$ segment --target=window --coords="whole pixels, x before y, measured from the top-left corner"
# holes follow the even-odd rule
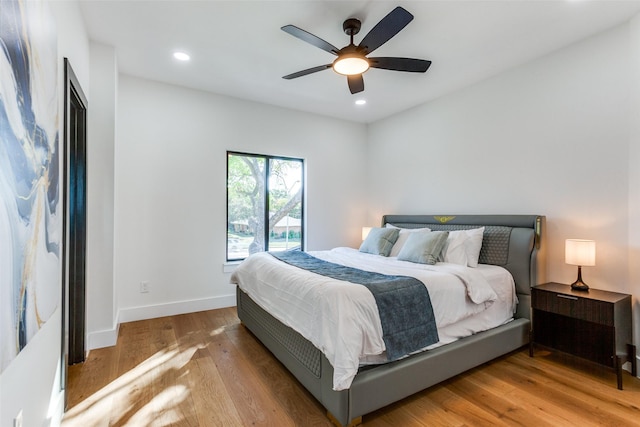
[[[304,204],[304,163],[302,159],[289,158],[243,153],[227,152],[227,261],[241,260],[253,253],[264,251],[302,250],[304,230],[303,208]]]

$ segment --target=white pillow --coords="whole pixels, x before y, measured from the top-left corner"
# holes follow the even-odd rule
[[[478,261],[483,239],[484,227],[474,229],[451,231],[448,238],[440,258],[443,261],[471,267],[478,267]]]
[[[476,229],[465,230],[468,237],[467,241],[465,243],[465,248],[467,256],[467,265],[470,267],[477,267],[478,265],[479,256],[482,245],[484,229],[486,228],[482,227]]]
[[[410,229],[397,227],[391,224],[386,223],[386,228],[392,228],[399,229],[399,235],[390,252],[388,257],[397,257],[408,238],[411,233],[420,232],[428,232],[432,231],[428,228],[422,228]]]
[[[451,231],[442,252],[442,261],[462,265],[467,267],[468,261],[466,252],[465,243],[467,240],[467,235],[463,231],[463,233]]]

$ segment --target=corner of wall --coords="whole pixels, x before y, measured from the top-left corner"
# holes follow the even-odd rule
[[[108,347],[116,345],[119,331],[119,322],[117,322],[114,328],[106,330],[102,330],[93,332],[87,334],[87,350],[92,350],[100,348]]]

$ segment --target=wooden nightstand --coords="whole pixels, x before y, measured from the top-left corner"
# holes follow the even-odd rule
[[[622,365],[627,361],[631,362],[633,376],[637,375],[635,347],[632,343],[631,327],[632,323],[631,310],[631,295],[592,289],[587,292],[575,291],[568,285],[556,283],[548,283],[532,287],[532,335],[530,351],[532,357],[534,343],[564,352],[616,369],[618,389],[622,390]]]

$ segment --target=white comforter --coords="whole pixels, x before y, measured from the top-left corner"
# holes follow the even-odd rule
[[[381,325],[375,299],[366,287],[312,273],[280,261],[267,253],[256,253],[241,263],[231,276],[231,283],[235,283],[259,305],[283,323],[291,327],[309,340],[324,353],[334,369],[333,387],[335,391],[349,388],[361,362],[385,351]],[[438,330],[481,312],[499,298],[504,299],[514,308],[516,301],[513,278],[506,270],[496,267],[491,271],[492,283],[485,279],[484,269],[475,269],[447,263],[439,263],[433,266],[401,261],[394,257],[385,257],[363,253],[351,248],[337,248],[332,250],[309,252],[313,256],[334,263],[385,274],[415,277],[425,284],[429,292]],[[496,275],[495,269],[501,269],[506,274]]]

